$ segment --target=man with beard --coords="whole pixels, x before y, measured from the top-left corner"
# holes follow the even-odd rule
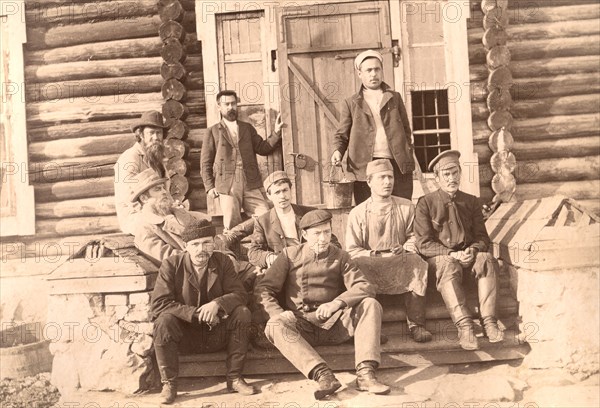
[[[241,208],[250,216],[257,216],[268,211],[269,207],[260,189],[262,180],[255,154],[266,156],[274,151],[281,138],[281,131],[283,124],[278,114],[273,134],[265,141],[251,124],[238,120],[237,104],[238,100],[237,95],[234,91],[224,90],[217,94],[217,101],[222,121],[210,127],[203,141],[201,156],[201,173],[207,195],[212,198],[219,198],[219,202],[223,215],[224,228],[228,230],[241,222]]]
[[[391,388],[376,379],[375,372],[380,362],[380,338],[382,315],[381,305],[374,298],[375,290],[351,259],[348,253],[330,244],[331,236],[331,214],[324,210],[313,210],[303,216],[300,225],[305,242],[299,245],[284,248],[257,286],[256,292],[257,301],[270,317],[265,329],[266,338],[303,374],[319,384],[314,393],[315,399],[321,399],[333,393],[342,386],[330,368],[313,347],[317,345],[337,345],[355,337],[356,386],[358,390],[379,394],[388,394]],[[283,297],[282,303],[278,303],[278,297]]]
[[[135,121],[131,127],[137,141],[133,146],[121,154],[114,167],[114,187],[116,212],[120,228],[123,232],[132,234],[135,232],[136,222],[140,209],[139,204],[130,202],[131,188],[135,181],[135,175],[147,169],[152,169],[161,177],[165,177],[166,173],[163,161],[164,156],[163,133],[165,128],[161,114],[156,111],[148,111]]]
[[[208,220],[199,220],[188,224],[181,233],[181,238],[185,244],[185,251],[165,259],[161,265],[152,295],[151,311],[154,321],[153,338],[157,362],[163,388],[161,395],[161,404],[172,404],[177,396],[177,382],[179,371],[179,352],[190,353],[204,353],[213,352],[227,348],[226,369],[227,391],[248,395],[256,393],[255,389],[244,381],[242,374],[248,346],[248,328],[251,318],[250,312],[246,306],[247,296],[241,281],[237,277],[233,264],[227,256],[214,250],[214,241],[215,229]]]
[[[472,318],[467,306],[463,284],[468,280],[477,284],[479,301],[479,315],[485,332],[490,342],[500,342],[504,337],[497,324],[496,313],[497,279],[499,268],[497,260],[492,256],[490,241],[483,218],[481,205],[476,197],[459,190],[461,176],[460,151],[450,150],[441,153],[432,160],[428,169],[434,172],[439,189],[420,198],[417,204],[414,229],[417,240],[417,249],[429,264],[430,271],[435,272],[437,289],[441,294],[453,322],[458,328],[460,346],[467,350],[475,350],[479,348],[478,340],[474,335]]]
[[[427,265],[416,252],[413,227],[415,208],[411,201],[404,198],[392,196],[394,181],[394,172],[392,164],[386,159],[378,159],[368,163],[366,170],[367,182],[371,191],[371,197],[351,210],[348,217],[345,243],[346,249],[372,283],[377,284],[379,293],[390,295],[402,295],[406,308],[407,322],[411,336],[417,342],[429,342],[432,338],[431,333],[425,329],[425,294],[427,286]]]
[[[412,200],[413,185],[412,174],[415,167],[410,125],[405,106],[400,94],[394,91],[383,80],[383,57],[378,51],[368,50],[359,54],[354,61],[355,68],[362,85],[358,93],[342,102],[339,126],[333,138],[333,152],[330,163],[335,166],[340,165],[344,154],[347,153],[347,170],[355,175],[357,180],[354,184],[354,198],[357,205],[369,198],[371,193],[366,180],[366,166],[370,161],[380,158],[389,159],[394,169],[394,184],[392,195]]]
[[[153,169],[147,169],[136,175],[136,182],[131,185],[132,191],[130,199],[132,203],[138,203],[141,207],[134,234],[134,242],[137,248],[149,257],[158,265],[167,257],[180,253],[185,249],[185,244],[181,237],[182,232],[186,226],[200,218],[208,219],[199,213],[187,211],[186,209],[174,207],[174,201],[166,188],[167,178],[161,178]]]

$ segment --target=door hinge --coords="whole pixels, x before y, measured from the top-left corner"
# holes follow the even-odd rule
[[[277,54],[277,50],[271,50],[270,54],[271,60],[271,70],[272,72],[276,72],[276,66]]]

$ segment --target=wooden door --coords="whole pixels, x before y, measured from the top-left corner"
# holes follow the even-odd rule
[[[394,84],[388,1],[366,1],[361,2],[309,5],[279,9],[278,57],[281,110],[283,119],[287,125],[283,134],[284,169],[293,177],[295,199],[298,204],[318,206],[324,202],[321,181],[329,178],[332,139],[337,127],[341,103],[361,88],[353,65],[355,56],[366,49],[380,50],[384,57],[384,79],[390,86]]]

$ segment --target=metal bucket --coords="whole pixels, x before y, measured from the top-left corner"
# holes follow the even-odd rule
[[[323,181],[323,189],[326,208],[331,209],[335,209],[348,208],[352,206],[353,188],[354,181],[349,181],[345,180],[345,174],[343,169],[341,166],[342,180],[338,181],[334,181],[335,170],[336,166],[331,166],[330,176],[328,181]]]

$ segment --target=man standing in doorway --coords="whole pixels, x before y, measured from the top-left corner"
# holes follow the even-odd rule
[[[357,180],[354,184],[354,198],[357,205],[364,201],[370,196],[371,192],[366,180],[366,165],[374,159],[388,159],[393,166],[395,179],[392,195],[412,200],[413,185],[412,174],[415,167],[411,134],[407,112],[400,94],[394,91],[383,80],[383,58],[379,52],[368,49],[357,56],[354,63],[357,74],[362,83],[360,91],[342,103],[339,126],[333,138],[333,152],[330,163],[334,166],[340,165],[344,154],[347,153],[347,170],[355,175]]]
[[[273,152],[281,139],[281,130],[283,126],[280,116],[277,117],[273,134],[265,140],[259,135],[251,124],[238,120],[237,95],[234,91],[224,90],[217,94],[217,101],[222,121],[210,127],[203,141],[201,156],[201,173],[205,188],[208,196],[214,199],[218,198],[223,215],[223,224],[227,231],[242,221],[240,213],[242,207],[249,216],[258,216],[268,211],[269,207],[260,189],[262,182],[261,176],[256,158],[256,153],[265,156]]]

